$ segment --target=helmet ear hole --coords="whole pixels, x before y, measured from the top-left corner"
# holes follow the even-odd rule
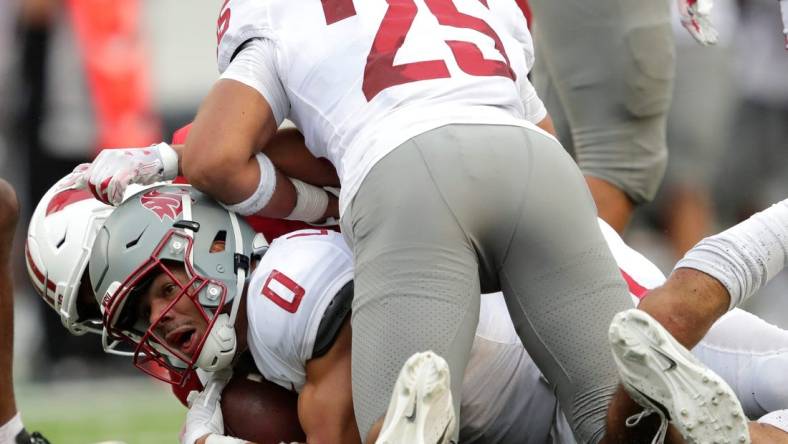
[[[64,235],[56,245],[56,249],[60,249],[62,247],[66,240],[66,236],[64,233]]]

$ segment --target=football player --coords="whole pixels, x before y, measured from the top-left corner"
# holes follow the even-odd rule
[[[266,157],[257,154],[286,116],[296,123],[316,157],[326,157],[336,166],[342,187],[339,208],[346,238],[353,244],[356,283],[353,312],[353,402],[361,435],[374,440],[400,367],[415,352],[432,349],[447,360],[452,373],[455,409],[478,318],[479,293],[503,290],[522,341],[558,394],[579,440],[599,443],[607,432],[614,440],[648,432],[641,427],[627,431],[623,418],[640,410],[620,391],[608,417],[606,412],[618,384],[616,365],[608,359],[605,327],[614,314],[628,307],[627,291],[596,223],[595,209],[579,170],[554,139],[525,120],[524,92],[529,39],[522,13],[511,0],[431,0],[422,4],[407,0],[393,5],[381,0],[360,5],[344,0],[295,7],[277,0],[264,3],[228,0],[223,4],[218,28],[220,79],[204,101],[183,152],[182,170],[189,181],[236,212],[314,221],[326,217],[330,199],[324,191],[285,178]],[[659,309],[648,308],[689,346],[695,345],[729,301],[722,290],[704,302],[676,292],[661,292]],[[172,174],[178,170],[176,152],[162,148],[154,159],[160,168]],[[104,175],[96,165],[89,181],[98,194],[111,187],[114,171]],[[748,433],[743,421],[721,429],[719,439],[738,439]],[[697,409],[669,397],[660,401],[669,409]],[[725,404],[719,408],[739,412],[741,406]],[[447,425],[437,422],[429,426],[441,431]],[[687,437],[698,432],[682,428]]]
[[[470,362],[471,369],[463,385],[462,436],[496,442],[517,437],[528,431],[527,435],[537,442],[541,440],[553,414],[552,409],[540,409],[544,405],[553,405],[555,399],[545,404],[543,396],[550,391],[534,377],[535,367],[528,355],[517,351],[520,346],[499,295],[486,295],[482,300],[480,318]],[[70,332],[99,331],[98,310],[85,284],[81,282],[89,251],[96,232],[112,208],[92,198],[86,191],[73,189],[73,174],[54,185],[37,205],[29,229],[26,255],[29,273],[35,287],[58,314]],[[748,416],[755,417],[788,404],[773,387],[782,385],[775,378],[784,373],[781,353],[784,333],[736,309],[716,324],[707,337],[694,351],[701,359],[726,377],[743,403]],[[630,285],[630,294],[639,297],[645,295],[646,289],[660,284],[664,279],[657,269],[623,243],[608,226],[600,222],[605,238]],[[314,230],[309,235],[322,242],[303,243],[278,241],[278,245],[294,250],[281,262],[298,261],[301,256],[313,258],[314,267],[299,268],[302,273],[322,273],[320,255],[298,246],[312,247],[336,238],[321,230]],[[500,384],[507,378],[489,378],[498,373],[521,375],[520,383]],[[278,381],[287,388],[303,384],[291,376]],[[526,417],[534,419],[524,422],[517,419],[520,411],[529,411]],[[308,287],[307,294],[315,294],[315,284]],[[738,336],[740,331],[749,331],[751,336]],[[759,342],[746,341],[751,337],[763,339]],[[79,288],[83,290],[81,299],[76,299]],[[195,379],[196,384],[185,389],[202,387]],[[300,359],[286,356],[284,361]],[[295,367],[304,367],[306,363],[302,362]]]
[[[229,246],[251,235],[242,227],[233,227],[233,216],[185,187],[165,187],[147,191],[121,206],[103,227],[91,260],[91,275],[100,277],[94,287],[104,307],[111,336],[133,341],[137,346],[136,364],[150,371],[150,358],[186,377],[190,366],[214,366],[216,355],[212,328],[224,329],[229,321],[222,307],[230,304],[220,290],[209,303],[211,288],[220,288],[231,274],[220,277],[214,270],[229,270],[240,261],[228,253]],[[293,232],[274,241],[256,267],[245,290],[238,285],[231,304],[241,303],[247,310],[233,309],[228,313],[240,313],[235,324],[239,344],[227,348],[233,352],[248,346],[263,377],[300,393],[299,415],[310,440],[333,442],[358,442],[350,396],[350,330],[348,321],[352,291],[352,257],[340,234],[322,228]],[[557,399],[518,340],[501,294],[483,295],[469,367],[462,382],[462,442],[546,442],[572,442],[573,436],[563,416],[556,411]],[[788,334],[736,309],[716,323],[709,337],[694,350],[714,368],[726,371],[745,403],[748,415],[761,416],[764,409],[788,408],[788,399],[780,399],[779,379],[788,363]],[[632,298],[641,297],[652,287],[662,285],[664,278],[655,266],[625,245],[610,227],[600,221],[605,238],[629,284]],[[190,413],[185,442],[194,442],[205,434],[221,434],[221,419],[214,416],[222,381],[209,386]],[[742,330],[768,341],[743,347],[739,337]],[[767,428],[753,436],[781,436],[778,431]],[[223,338],[232,343],[229,331]],[[757,379],[771,375],[773,379]]]
[[[19,207],[14,189],[9,183],[0,178],[0,443],[7,444],[45,444],[49,443],[40,433],[36,432],[29,434],[25,428],[15,403],[13,380],[13,316],[14,296],[10,257],[15,229],[19,214]]]
[[[184,151],[182,169],[188,179],[235,211],[314,221],[327,216],[330,199],[323,190],[287,180],[257,148],[266,144],[283,118],[289,115],[305,135],[307,144],[317,156],[326,157],[338,168],[342,190],[340,203],[345,235],[353,244],[355,267],[353,386],[356,415],[363,436],[374,437],[400,366],[415,352],[431,348],[447,359],[452,372],[455,405],[478,317],[479,290],[503,289],[522,339],[556,390],[579,440],[597,442],[607,433],[614,439],[629,439],[622,418],[638,409],[619,392],[607,421],[605,411],[617,385],[616,366],[607,359],[604,324],[627,304],[626,291],[595,221],[595,210],[578,171],[556,142],[526,121],[522,93],[526,69],[524,17],[511,1],[430,0],[426,4],[373,2],[357,10],[352,1],[325,2],[295,9],[277,1],[260,4],[241,0],[224,3],[219,22],[219,65],[223,75],[204,102]],[[676,290],[656,292],[644,307],[677,334],[684,345],[693,346],[733,299],[720,286],[702,300]],[[684,365],[679,372],[696,392],[698,405],[686,405],[687,398],[667,396],[657,401],[670,411],[702,415],[699,405],[717,395],[703,385],[707,372]],[[720,404],[728,424],[717,431],[719,439],[746,439],[747,430],[737,404]],[[148,174],[158,169],[175,174],[178,155],[162,146],[151,159],[161,166],[131,172]],[[105,175],[98,162],[90,175],[91,187],[99,194],[112,187],[114,170]],[[679,422],[683,434],[693,438],[700,430]],[[632,327],[659,331],[659,326],[649,320]],[[705,277],[681,270],[695,280]],[[565,323],[573,328],[555,330]]]

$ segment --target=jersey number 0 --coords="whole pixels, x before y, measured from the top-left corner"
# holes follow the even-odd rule
[[[389,5],[374,39],[365,66],[362,90],[367,100],[371,100],[381,91],[391,86],[418,81],[451,77],[444,60],[428,60],[394,65],[394,60],[397,52],[403,44],[416,16],[418,9],[414,0],[386,0]],[[492,39],[495,48],[505,61],[485,59],[480,49],[473,43],[457,40],[446,41],[460,69],[467,74],[475,76],[503,76],[515,81],[516,77],[510,66],[509,60],[499,37],[484,20],[458,11],[452,0],[425,0],[425,4],[441,25],[474,30],[483,34]],[[356,14],[351,0],[322,0],[324,14],[328,25]]]

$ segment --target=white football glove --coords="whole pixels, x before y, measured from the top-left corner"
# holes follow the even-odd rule
[[[102,150],[77,181],[77,187],[87,187],[96,198],[105,203],[117,206],[122,202],[126,188],[131,184],[147,185],[151,183],[175,179],[178,172],[178,156],[174,149],[164,142],[153,146],[144,148],[114,149],[108,149]]]
[[[192,391],[186,399],[189,407],[184,428],[181,435],[181,444],[193,444],[199,439],[208,435],[224,435],[223,419],[220,402],[223,389],[233,374],[230,368],[214,373],[202,392]]]
[[[711,0],[678,0],[678,7],[682,25],[686,28],[695,40],[704,45],[712,45],[717,43],[718,39],[718,34],[711,21],[710,15],[713,4]]]

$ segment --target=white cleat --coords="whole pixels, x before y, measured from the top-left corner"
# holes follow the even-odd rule
[[[653,318],[643,311],[634,308],[615,315],[609,329],[609,338],[623,386],[634,400],[646,408],[646,413],[655,412],[663,418],[663,426],[655,442],[662,438],[667,428],[666,417],[674,424],[689,443],[709,443],[750,444],[750,439],[747,420],[733,391],[724,380],[702,364]],[[627,425],[633,426],[645,415],[641,414],[628,419]]]
[[[396,382],[381,432],[375,444],[449,444],[456,425],[456,419],[450,386],[450,373],[448,365],[444,359],[430,351],[415,354],[406,361]]]

